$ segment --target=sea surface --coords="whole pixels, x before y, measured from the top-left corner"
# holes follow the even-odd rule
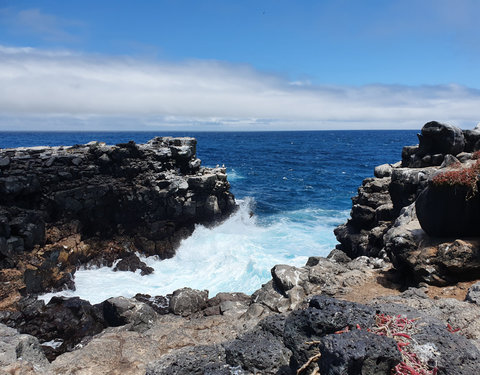
[[[108,267],[78,270],[74,276],[76,291],[61,291],[61,295],[78,296],[94,303],[119,295],[130,297],[138,293],[164,295],[184,286],[209,290],[211,297],[220,292],[237,291],[251,293],[271,278],[270,270],[275,264],[304,265],[309,256],[326,256],[337,243],[332,229],[348,220],[352,197],[364,178],[373,176],[373,167],[386,163],[394,163],[401,159],[402,146],[417,144],[416,131],[385,131],[253,132],[0,132],[0,148],[45,145],[72,145],[96,140],[114,144],[133,140],[140,144],[156,136],[192,136],[198,139],[197,155],[205,166],[225,165],[231,188],[241,209],[222,224],[214,228],[197,227],[192,236],[182,242],[174,258],[162,261],[152,257],[142,259],[155,270],[152,275],[142,276],[138,273],[114,272]],[[53,295],[48,294],[42,297],[47,300]]]

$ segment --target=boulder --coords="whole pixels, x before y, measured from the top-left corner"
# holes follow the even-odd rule
[[[311,299],[308,309],[302,310],[298,310],[291,313],[286,320],[284,332],[284,343],[293,353],[292,360],[296,369],[305,363],[318,352],[317,346],[308,343],[314,341],[319,340],[326,335],[339,331],[348,326],[354,327],[358,324],[363,327],[369,327],[374,323],[375,311],[371,308],[366,306],[344,301],[337,300],[333,298],[324,296],[316,296]]]
[[[383,164],[376,167],[375,166],[374,173],[375,177],[380,178],[387,177],[391,177],[392,167],[390,164]]]
[[[32,335],[39,339],[48,359],[52,360],[61,353],[71,350],[85,338],[90,337],[100,332],[107,326],[107,322],[103,319],[103,313],[101,305],[92,305],[88,302],[77,297],[71,298],[55,297],[45,306],[42,301],[38,301],[34,298],[26,298],[20,302],[20,312],[12,315],[5,319],[6,324],[18,327],[20,332]]]
[[[8,327],[0,323],[0,369],[5,366],[11,365],[18,361],[21,361],[30,364],[38,369],[43,369],[49,364],[42,350],[38,339],[30,335],[24,334],[20,334],[14,329]]]
[[[109,326],[115,326],[128,325],[128,329],[133,331],[142,332],[147,331],[157,317],[156,312],[149,305],[133,299],[128,299],[124,297],[114,297],[103,302],[103,313],[105,321],[107,322]]]
[[[280,288],[281,292],[285,294],[294,287],[301,285],[308,279],[308,270],[291,266],[285,265],[277,265],[272,268],[271,273],[274,281],[276,285]]]
[[[440,123],[436,121],[431,121],[424,125],[419,136],[419,148],[418,152],[420,155],[435,154],[449,154],[456,155],[463,151],[465,146],[465,138],[462,130],[452,125]]]
[[[320,374],[330,375],[341,374],[390,374],[393,368],[402,361],[401,355],[393,338],[377,335],[364,330],[356,330],[335,335],[329,335],[322,339],[319,345],[319,350],[322,354],[318,362]]]
[[[225,348],[226,362],[233,367],[237,366],[247,370],[252,373],[271,374],[277,374],[281,367],[288,367],[291,351],[284,346],[282,336],[276,336],[269,331],[258,329],[247,333],[241,336],[237,339],[224,345]]]
[[[207,307],[208,294],[207,290],[200,291],[189,288],[183,288],[174,291],[170,299],[169,304],[169,308],[172,313],[176,315],[188,316],[203,309]]]
[[[473,284],[468,290],[465,300],[472,303],[479,305],[480,305],[480,282],[476,282],[478,283]]]
[[[476,193],[472,193],[471,187],[465,185],[447,184],[442,185],[431,183],[418,197],[416,201],[416,207],[417,215],[423,230],[432,236],[443,237],[453,237],[480,236],[480,194]]]
[[[154,272],[153,268],[146,265],[146,263],[140,260],[137,255],[133,254],[129,254],[129,255],[123,258],[118,262],[113,270],[116,271],[129,271],[134,272],[139,269],[141,270],[141,276],[150,274]]]
[[[475,129],[473,130],[465,130],[463,131],[465,140],[465,149],[463,149],[467,152],[471,152],[476,151],[479,149],[475,146],[479,143],[480,139],[480,131],[479,129]]]

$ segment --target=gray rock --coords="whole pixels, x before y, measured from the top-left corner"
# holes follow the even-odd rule
[[[49,364],[40,346],[38,339],[32,336],[25,334],[20,334],[14,329],[8,327],[0,323],[0,367],[11,365],[19,361],[24,361],[30,363],[35,367],[40,369],[44,368]]]
[[[468,290],[465,300],[469,302],[474,303],[478,305],[480,305],[480,282],[476,282],[478,283],[473,284]]]
[[[460,165],[460,161],[454,156],[449,154],[445,155],[445,156],[443,161],[439,168],[441,169],[451,167],[458,166]]]
[[[0,157],[0,167],[7,167],[10,163],[10,157],[6,156],[4,157]]]
[[[271,332],[257,329],[241,336],[237,339],[224,345],[225,347],[226,362],[232,366],[240,366],[252,373],[271,374],[277,374],[280,368],[288,366],[291,353],[283,344],[281,337],[274,336]]]
[[[341,250],[337,249],[333,249],[326,258],[338,263],[346,264],[352,260],[347,254]],[[316,257],[310,257],[307,262],[306,266],[314,266],[318,264],[319,264],[319,259]]]
[[[347,326],[351,328],[358,324],[362,327],[369,327],[373,324],[375,315],[375,310],[370,307],[350,302],[342,301],[330,297],[322,296],[316,296],[311,299],[309,306],[306,310],[298,310],[291,313],[286,320],[284,332],[284,343],[293,353],[293,358],[296,368],[307,362],[308,359],[318,353],[317,348],[307,343],[313,341],[318,340],[327,335],[343,329]]]
[[[465,139],[462,130],[452,125],[439,123],[440,122],[432,121],[424,125],[419,136],[420,143],[419,146],[419,153],[423,155],[428,154],[435,154],[439,153],[456,155],[463,151],[465,146]]]
[[[328,335],[322,339],[320,344],[319,349],[322,354],[318,363],[321,375],[352,374],[360,374],[383,375],[390,374],[395,366],[401,362],[402,358],[394,339],[378,335],[362,330],[356,330],[335,335]]]
[[[171,355],[167,355],[158,360],[147,365],[146,371],[145,375],[179,375],[183,374],[200,375],[230,375],[232,367],[225,363],[225,353],[223,348],[218,345],[207,346],[207,345],[186,348]],[[239,369],[238,375],[242,375],[244,372]]]
[[[387,177],[391,177],[392,167],[390,164],[383,164],[376,167],[375,166],[374,173],[375,177],[380,178]]]
[[[142,302],[132,299],[128,299],[124,297],[113,297],[104,302],[103,310],[104,312],[104,317],[110,326],[128,325],[128,329],[132,331],[144,332],[149,329],[157,317],[157,315],[153,308]]]
[[[189,288],[182,288],[174,291],[172,297],[170,298],[169,305],[170,310],[173,314],[178,315],[187,316],[199,311],[207,307],[208,294],[207,290],[202,291]]]
[[[308,270],[302,268],[298,268],[293,266],[283,265],[276,265],[271,269],[271,273],[274,281],[279,288],[280,288],[281,292],[285,293],[291,289],[296,286],[300,286],[305,283],[308,278]]]

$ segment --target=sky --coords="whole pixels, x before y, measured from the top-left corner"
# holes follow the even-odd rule
[[[480,31],[477,20],[480,13],[480,0],[375,0],[353,1],[339,0],[295,1],[277,0],[211,1],[191,0],[161,1],[86,0],[54,1],[0,0],[0,130],[204,130],[227,131],[250,130],[383,129],[420,129],[424,123],[433,120],[450,123],[465,128],[473,128],[480,120]]]

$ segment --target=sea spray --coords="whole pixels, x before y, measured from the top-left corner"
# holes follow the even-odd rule
[[[74,280],[76,291],[68,290],[56,293],[48,293],[40,297],[47,302],[53,295],[76,296],[97,303],[114,296],[131,297],[138,293],[144,293],[152,295],[165,295],[185,286],[197,289],[208,289],[211,297],[220,292],[242,292],[250,294],[271,278],[270,271],[275,264],[304,265],[309,256],[314,255],[326,256],[336,243],[333,233],[333,228],[345,220],[348,212],[316,209],[307,209],[283,212],[260,218],[253,214],[255,202],[251,197],[241,201],[239,210],[220,225],[210,228],[198,225],[190,237],[182,241],[173,258],[160,261],[157,257],[140,257],[147,265],[154,268],[154,274],[141,276],[139,272],[114,272],[112,267],[103,267],[95,269],[80,269],[75,274]]]

